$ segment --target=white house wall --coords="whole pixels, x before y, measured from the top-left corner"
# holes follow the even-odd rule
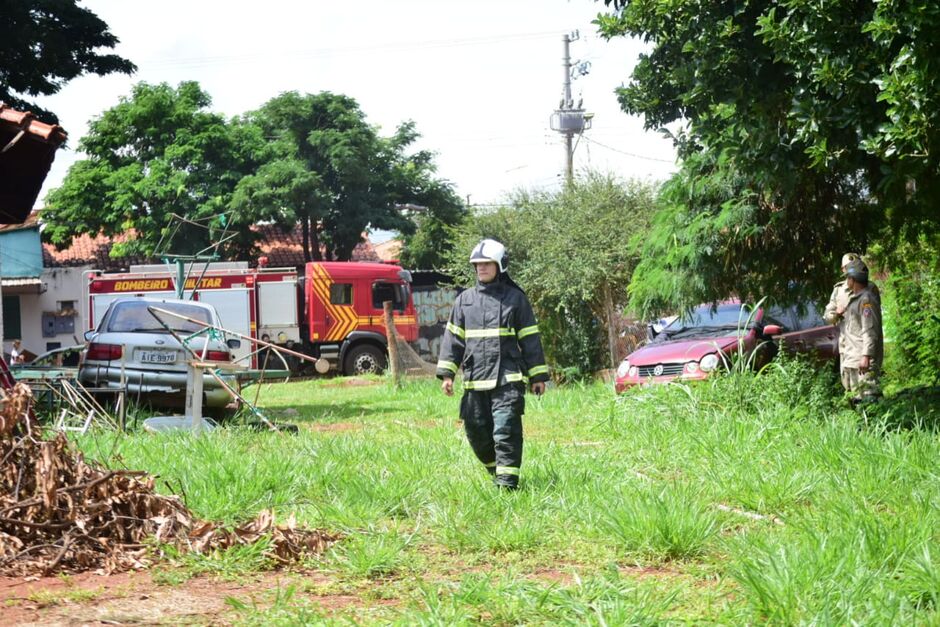
[[[83,333],[85,329],[84,317],[87,306],[83,299],[83,272],[90,267],[55,267],[42,270],[41,278],[45,291],[40,294],[20,294],[20,310],[22,342],[23,348],[36,354],[46,352],[48,343],[59,342],[62,347],[83,343]],[[64,301],[75,301],[74,332],[70,334],[59,334],[52,337],[44,337],[42,330],[42,318],[44,312],[59,312],[59,304]],[[3,346],[5,352],[9,353],[12,342],[4,341]]]

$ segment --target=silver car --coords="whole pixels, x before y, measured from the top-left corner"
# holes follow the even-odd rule
[[[140,397],[154,404],[169,406],[182,406],[185,401],[187,381],[187,362],[193,357],[147,308],[155,307],[218,327],[220,323],[218,314],[213,306],[195,301],[143,298],[127,298],[113,302],[104,315],[97,329],[85,333],[87,344],[82,354],[79,369],[79,379],[84,385],[93,387],[118,388],[124,380],[130,398]],[[240,341],[220,339],[216,333],[192,336],[206,327],[168,314],[158,313],[163,323],[175,331],[200,358],[209,361],[229,362],[233,358],[230,349],[238,348]],[[232,401],[231,396],[211,374],[204,374],[204,408],[221,410]],[[236,390],[237,384],[234,377],[227,376],[223,379]]]

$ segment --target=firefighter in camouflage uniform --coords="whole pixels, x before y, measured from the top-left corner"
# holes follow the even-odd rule
[[[880,298],[868,278],[868,269],[861,260],[855,260],[848,265],[846,270],[847,284],[851,292],[840,326],[839,346],[841,378],[846,391],[852,395],[851,402],[855,403],[872,400],[881,396],[879,380],[884,354],[881,303]]]
[[[473,451],[494,478],[497,486],[514,490],[518,485],[523,447],[522,416],[524,412],[526,383],[530,383],[533,394],[542,395],[549,377],[536,321],[527,297],[507,274],[505,246],[494,240],[484,239],[473,249],[470,260],[477,272],[477,285],[458,294],[446,329],[437,366],[437,377],[443,380],[442,391],[452,396],[454,377],[462,367],[464,392],[460,406],[460,416]]]
[[[824,320],[832,325],[838,326],[840,323],[852,292],[847,285],[847,281],[843,280],[834,285],[829,301],[825,308],[823,315]],[[841,269],[843,276],[849,264],[859,259],[859,256],[855,253],[845,253],[842,258],[841,263]]]

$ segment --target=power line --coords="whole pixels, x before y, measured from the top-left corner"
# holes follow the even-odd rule
[[[585,135],[584,139],[589,142],[598,146],[623,155],[644,160],[664,163],[675,164],[674,161],[641,155],[624,151],[599,142]]]

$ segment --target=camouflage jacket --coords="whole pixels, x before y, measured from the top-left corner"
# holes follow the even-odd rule
[[[862,357],[869,356],[872,370],[880,370],[883,358],[883,336],[881,302],[877,292],[869,285],[862,291],[850,297],[840,328],[839,346],[841,368],[858,368]]]

